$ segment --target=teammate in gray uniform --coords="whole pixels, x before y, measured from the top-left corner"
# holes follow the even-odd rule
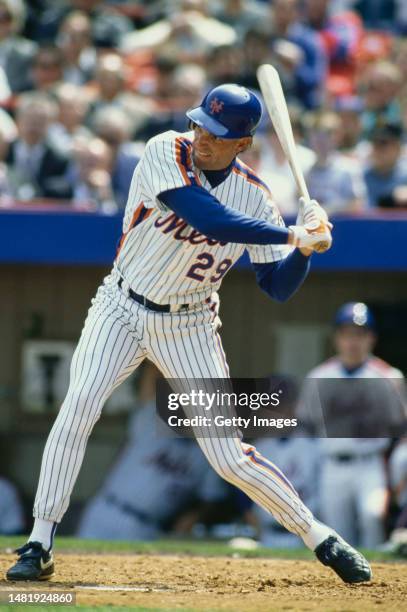
[[[323,458],[321,477],[321,518],[329,523],[351,543],[370,548],[376,547],[384,541],[384,517],[386,509],[388,490],[384,454],[391,441],[389,437],[379,437],[388,425],[405,424],[406,418],[403,396],[403,376],[400,371],[372,354],[376,338],[374,319],[366,304],[352,302],[343,305],[336,314],[334,343],[337,354],[312,370],[307,377],[302,394],[298,416],[311,424],[314,434],[323,436],[320,441]],[[342,433],[344,437],[326,437],[331,431]],[[366,425],[371,429],[364,431],[359,428]],[[323,412],[319,410],[319,396]],[[355,437],[348,436],[355,432]]]
[[[287,300],[303,282],[309,270],[309,255],[322,244],[327,249],[331,243],[330,226],[326,214],[316,201],[302,202],[296,225],[286,228],[266,184],[237,157],[249,146],[261,116],[261,104],[255,94],[235,84],[217,86],[207,94],[200,106],[186,113],[191,122],[190,131],[183,134],[171,131],[159,135],[149,141],[133,176],[123,223],[123,238],[111,273],[100,287],[89,311],[72,363],[69,390],[45,446],[34,510],[35,523],[27,544],[18,550],[19,560],[7,573],[8,580],[32,580],[49,578],[54,572],[51,550],[54,532],[65,512],[84,457],[87,440],[106,400],[118,385],[148,357],[168,379],[221,379],[230,377],[219,334],[214,296],[227,272],[247,248],[261,288],[276,300]],[[223,426],[215,436],[207,437],[201,427],[194,427],[194,433],[201,449],[216,472],[274,515],[285,528],[301,537],[322,563],[331,567],[345,582],[360,582],[371,579],[371,570],[366,560],[328,527],[316,521],[291,484],[275,465]],[[189,417],[198,412],[189,405],[183,409]]]

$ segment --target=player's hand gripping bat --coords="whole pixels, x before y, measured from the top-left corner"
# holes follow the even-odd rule
[[[301,196],[300,205],[307,207],[307,203],[311,202],[309,193],[299,161],[298,154],[293,134],[287,106],[280,79],[277,70],[269,64],[263,64],[257,68],[257,77],[267,110],[269,114],[280,143],[290,165],[299,192]],[[311,231],[327,233],[332,227],[325,212],[320,206],[318,209],[318,219],[314,218],[314,226]],[[318,252],[323,252],[329,249],[331,245],[331,241],[323,240],[312,248]]]

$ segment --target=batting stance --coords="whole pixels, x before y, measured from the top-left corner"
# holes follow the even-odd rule
[[[133,176],[123,223],[123,235],[112,271],[98,290],[88,314],[72,363],[69,390],[45,446],[34,510],[35,523],[27,544],[18,550],[19,560],[7,573],[8,580],[33,580],[50,578],[54,572],[52,549],[54,532],[65,512],[82,463],[88,438],[108,397],[147,357],[169,378],[228,378],[229,371],[217,329],[215,301],[223,277],[247,248],[261,288],[273,298],[282,301],[288,299],[304,281],[309,269],[309,255],[319,242],[331,242],[330,226],[323,211],[315,201],[303,202],[296,225],[286,229],[267,187],[237,156],[249,146],[261,116],[261,103],[252,92],[237,85],[221,85],[209,91],[200,107],[187,111],[192,131],[181,134],[170,130],[150,140]],[[216,438],[196,437],[200,447],[218,474],[241,489],[276,518],[288,530],[301,537],[322,563],[331,566],[346,582],[359,582],[371,579],[371,570],[365,559],[329,528],[315,520],[290,483],[275,465],[260,455],[253,446],[242,444],[240,438],[220,435]]]

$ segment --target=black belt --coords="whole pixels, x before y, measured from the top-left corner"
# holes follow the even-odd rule
[[[374,451],[362,454],[340,453],[328,456],[334,461],[346,463],[354,461],[359,460],[369,459],[375,456],[380,456],[380,451]]]
[[[331,455],[331,459],[335,460],[333,461],[344,462],[350,462],[354,460],[360,456],[349,454],[342,453],[344,454],[341,454]]]
[[[190,305],[188,304],[173,305],[167,304],[158,304],[153,302],[144,296],[138,294],[130,288],[127,291],[129,297],[138,303],[142,305],[150,310],[157,312],[166,312],[164,313],[176,312],[189,309]],[[123,277],[120,277],[118,284],[119,288],[121,288],[123,283]]]

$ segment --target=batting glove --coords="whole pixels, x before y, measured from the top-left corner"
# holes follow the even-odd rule
[[[330,230],[328,226],[320,222],[316,228],[315,223],[307,224],[303,226],[289,226],[290,234],[288,243],[300,248],[309,248],[320,253],[330,249],[332,242],[332,238]]]
[[[299,200],[299,210],[296,221],[296,225],[305,226],[313,226],[317,229],[322,224],[326,225],[332,231],[333,225],[329,221],[328,216],[326,212],[315,199],[308,200],[302,196]]]

